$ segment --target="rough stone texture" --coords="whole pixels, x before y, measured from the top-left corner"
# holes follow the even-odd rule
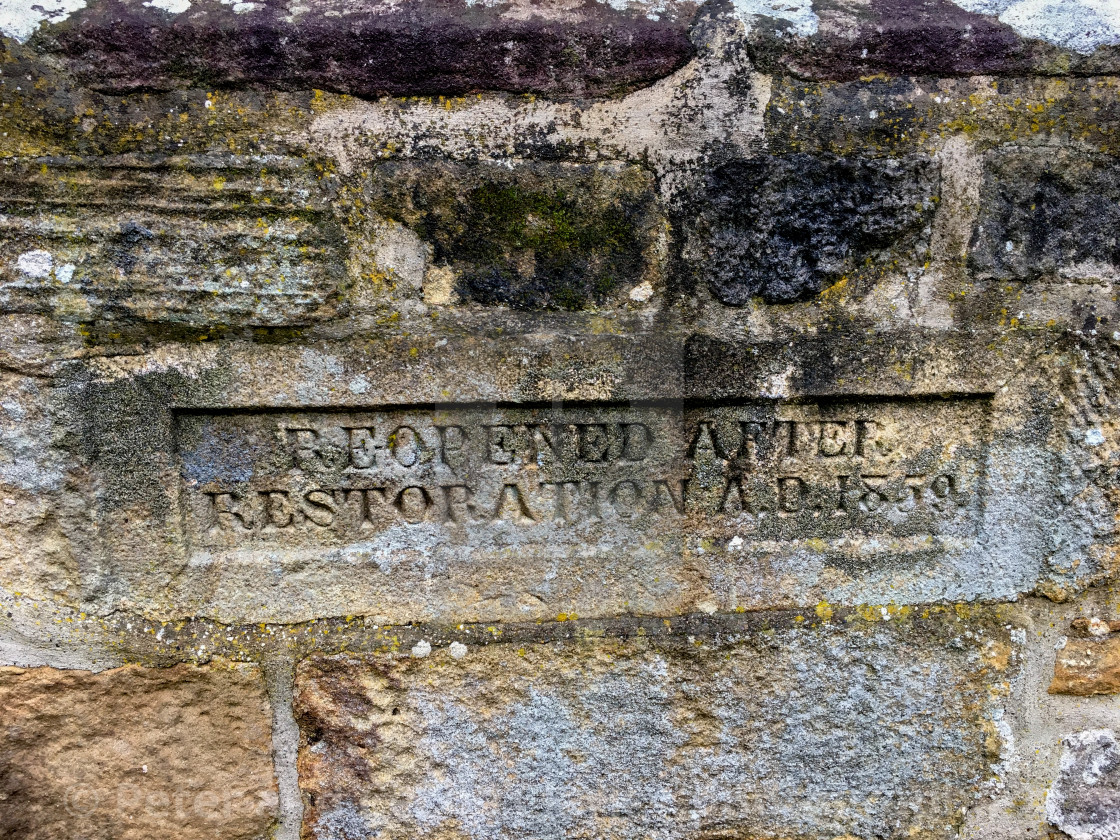
[[[1116,287],[1120,132],[1120,18],[1106,0],[730,0],[726,2],[370,0],[0,0],[0,664],[98,670],[132,662],[159,669],[224,659],[259,665],[268,675],[279,802],[245,818],[246,833],[350,838],[377,818],[399,837],[641,836],[818,840],[959,836],[974,840],[1051,840],[1044,803],[1051,786],[1078,813],[1077,769],[1060,775],[1062,738],[1115,726],[1118,695],[1048,694],[1047,686],[1095,692],[1111,680],[1110,637],[1092,635],[1120,615],[1120,334]],[[150,808],[146,823],[123,807],[91,828],[107,836],[216,835],[209,823]],[[228,709],[228,694],[181,688],[194,738]],[[267,736],[239,748],[270,790]],[[297,783],[293,677],[299,667],[303,797]],[[187,763],[225,767],[237,750],[183,757]],[[43,713],[27,765],[53,742]],[[43,792],[88,765],[60,760]],[[190,669],[130,672],[183,684]],[[77,756],[101,743],[73,735]]]
[[[653,178],[635,167],[557,165],[514,168],[513,172],[486,166],[383,164],[370,173],[369,206],[418,234],[431,249],[430,273],[448,272],[452,288],[461,300],[523,309],[579,309],[603,303],[643,281],[658,279],[654,253],[660,219],[655,204]]]
[[[452,94],[484,90],[549,93],[556,95],[600,95],[624,90],[668,74],[691,56],[687,30],[696,3],[664,3],[656,16],[619,11],[615,6],[593,2],[579,7],[565,4],[427,2],[354,4],[335,0],[318,0],[312,3],[225,3],[197,0],[176,13],[177,3],[143,3],[138,0],[97,0],[33,40],[32,46],[62,60],[81,82],[95,89],[118,92],[189,87],[242,87],[263,84],[284,89],[316,88],[365,97]]]
[[[269,754],[271,725],[262,677],[253,666],[214,666],[203,668],[181,665],[166,670],[130,666],[97,674],[48,668],[0,670],[0,704],[4,728],[0,751],[0,787],[3,791],[0,836],[31,840],[66,837],[112,840],[139,840],[156,836],[186,840],[253,840],[265,837],[276,816],[276,788]]]
[[[1088,156],[1071,152],[1038,151],[1034,152],[990,153],[980,194],[981,204],[970,248],[969,263],[979,276],[1025,281],[1043,278],[1087,282],[1114,279],[1120,264],[1120,170],[1112,157]]]
[[[926,619],[914,616],[846,628],[825,625],[726,637],[717,642],[681,638],[676,644],[591,638],[548,644],[496,644],[457,652],[453,647],[413,656],[310,658],[297,671],[296,715],[301,727],[300,774],[307,802],[305,833],[316,840],[337,840],[374,834],[387,838],[456,836],[468,838],[770,836],[951,836],[963,806],[989,775],[992,724],[985,710],[1013,669],[1013,652],[1004,630],[975,621],[966,637],[954,616]]]
[[[1062,693],[1083,696],[1120,693],[1120,633],[1095,639],[1070,639],[1058,653],[1055,660],[1054,677],[1049,688],[1050,693]]]
[[[759,15],[751,31],[752,55],[767,69],[784,69],[809,78],[848,79],[882,73],[893,75],[931,74],[948,75],[1015,74],[1033,71],[1115,72],[1120,38],[1120,21],[1108,3],[1076,2],[1057,4],[1032,3],[1027,0],[844,0],[826,3],[763,3],[746,0],[735,4]],[[812,7],[807,21],[789,12]]]
[[[695,256],[693,270],[697,278],[705,280],[721,303],[742,305],[755,295],[770,303],[788,303],[813,297],[823,289],[864,268],[873,270],[897,255],[922,260],[921,233],[927,234],[937,191],[937,171],[927,160],[857,160],[797,154],[783,157],[765,157],[725,164],[706,176],[704,200],[685,249]]]
[[[1073,733],[1064,739],[1059,776],[1047,797],[1046,812],[1049,822],[1075,840],[1107,840],[1120,835],[1120,752],[1114,731],[1107,729],[1098,729]]]
[[[120,161],[104,166],[82,159],[54,159],[29,165],[8,165],[0,178],[0,205],[6,209],[4,246],[0,251],[0,301],[7,312],[50,314],[65,321],[128,320],[169,322],[204,326],[233,323],[259,325],[300,323],[334,315],[344,280],[345,255],[338,226],[324,213],[327,197],[301,161],[272,157],[267,161],[227,160],[217,169],[199,159]]]

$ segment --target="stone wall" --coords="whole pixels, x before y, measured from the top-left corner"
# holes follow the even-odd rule
[[[608,0],[42,0],[0,0],[0,791],[0,838],[241,840],[868,839],[1113,840],[1120,836],[1120,407],[1120,10],[1111,0]]]

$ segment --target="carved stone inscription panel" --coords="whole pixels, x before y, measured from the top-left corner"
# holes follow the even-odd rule
[[[283,411],[181,412],[177,418],[186,540],[193,549],[223,549],[344,545],[373,540],[392,528],[396,540],[413,525],[467,534],[524,529],[538,537],[574,529],[593,541],[597,530],[612,528],[615,535],[679,531],[751,541],[820,540],[832,542],[873,535],[925,545],[932,538],[966,538],[976,531],[984,490],[984,451],[987,435],[986,402],[975,398],[895,401],[721,404],[603,404],[526,407],[459,405],[430,408],[373,408],[363,411]]]

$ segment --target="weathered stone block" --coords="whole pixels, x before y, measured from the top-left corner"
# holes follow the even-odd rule
[[[1,836],[34,840],[63,837],[97,840],[148,840],[154,836],[182,840],[255,840],[266,835],[276,816],[277,796],[270,755],[271,718],[260,672],[251,666],[201,668],[183,665],[165,670],[130,666],[96,674],[51,669],[0,668],[0,704],[4,729],[0,744]]]
[[[849,79],[877,74],[900,75],[986,75],[1046,72],[1058,68],[1083,73],[1115,71],[1120,33],[1112,10],[1084,0],[1038,5],[1025,0],[843,0],[826,3],[780,3],[763,0],[736,3],[752,25],[749,34],[754,59],[769,71],[790,71],[799,76],[820,79]]]
[[[443,405],[435,408],[332,411],[177,411],[170,452],[119,487],[121,507],[105,519],[109,564],[123,571],[151,557],[151,528],[129,524],[142,498],[186,552],[189,572],[176,580],[184,597],[205,599],[220,615],[299,616],[372,612],[392,621],[548,617],[562,611],[588,615],[687,609],[691,602],[713,602],[729,609],[754,599],[762,579],[789,591],[800,602],[813,603],[833,593],[800,590],[827,580],[842,586],[875,556],[877,569],[896,567],[892,587],[916,573],[928,584],[948,579],[930,574],[926,559],[972,551],[982,521],[988,405],[984,399],[895,402],[661,404],[510,407]],[[166,466],[181,463],[179,481],[166,485]],[[278,560],[288,572],[260,574]]]
[[[1111,281],[1116,280],[1120,257],[1120,166],[1110,157],[1092,156],[1070,151],[995,151],[988,158],[980,194],[980,209],[969,248],[969,265],[979,276],[1022,281],[1059,280]]]
[[[611,93],[637,86],[672,72],[689,58],[693,50],[686,31],[698,3],[638,4],[633,12],[599,2],[576,6],[519,2],[477,5],[461,2],[349,3],[338,0],[316,0],[311,3],[220,3],[215,0],[154,4],[133,0],[96,0],[68,20],[60,20],[32,40],[32,45],[65,64],[86,86],[116,92],[193,86],[225,88],[261,84],[284,89],[317,88],[366,97],[455,94],[487,89],[575,96]]]
[[[1109,840],[1120,835],[1120,748],[1113,730],[1101,729],[1073,733],[1064,739],[1059,775],[1048,793],[1046,801],[1046,815],[1049,822],[1075,840]]]
[[[1063,648],[1057,652],[1053,679],[1049,687],[1050,693],[1079,695],[1084,696],[1120,693],[1120,633],[1110,633],[1106,628],[1105,635],[1085,638],[1069,638]]]
[[[579,309],[610,301],[640,282],[660,276],[655,253],[660,224],[652,175],[636,166],[537,164],[506,169],[487,165],[433,164],[387,164],[377,167],[369,183],[369,203],[376,211],[408,226],[430,245],[434,270],[450,272],[455,291],[462,300],[521,309]]]
[[[1009,144],[1050,150],[1071,142],[1084,151],[1120,152],[1120,101],[1117,77],[1020,76],[1006,77],[947,77],[875,75],[841,83],[811,82],[796,76],[775,77],[765,113],[767,150],[776,155],[796,152],[893,157],[919,150],[936,155],[966,135],[975,153]]]
[[[170,322],[199,326],[300,324],[335,315],[344,281],[347,253],[338,224],[333,219],[323,190],[302,161],[272,157],[266,162],[223,155],[215,158],[153,158],[121,160],[52,159],[5,167],[0,176],[0,196],[5,234],[0,251],[0,311],[50,314],[67,321],[137,321]]]
[[[830,625],[732,633],[721,642],[693,640],[601,639],[472,647],[458,643],[419,659],[428,648],[417,644],[413,658],[396,656],[315,658],[298,666],[295,710],[301,727],[300,780],[306,798],[305,833],[316,840],[338,840],[376,834],[383,838],[456,837],[488,838],[765,836],[830,838],[842,835],[947,837],[989,770],[1000,743],[984,710],[1009,674],[1010,647],[1004,630],[973,620],[966,635],[954,617],[837,627]]]
[[[705,282],[724,304],[742,305],[757,296],[770,303],[787,303],[810,298],[826,287],[862,269],[914,256],[926,239],[938,186],[937,166],[928,159],[915,157],[898,160],[866,160],[796,154],[781,156],[767,156],[724,164],[705,177],[701,198],[686,211],[684,257],[696,278]]]

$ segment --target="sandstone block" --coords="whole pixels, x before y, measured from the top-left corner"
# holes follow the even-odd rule
[[[207,327],[224,324],[282,325],[323,319],[335,315],[345,275],[346,254],[339,228],[330,215],[323,193],[301,161],[272,156],[266,164],[227,156],[223,161],[156,156],[109,163],[77,157],[7,166],[0,176],[0,201],[8,210],[2,222],[6,236],[0,249],[0,308],[8,312],[47,314],[69,321],[107,320],[174,323]]]
[[[795,74],[820,79],[848,79],[880,73],[892,75],[973,75],[1022,74],[1058,66],[1082,72],[1107,72],[1117,66],[1117,19],[1100,5],[1082,0],[1039,6],[1025,0],[880,0],[872,3],[848,0],[831,3],[780,3],[751,1],[737,4],[751,25],[750,37],[756,58],[765,68],[792,70]]]
[[[277,796],[271,760],[271,721],[262,679],[256,667],[196,667],[181,665],[164,670],[130,666],[95,674],[46,668],[0,670],[0,719],[4,725],[0,745],[0,836],[33,840],[65,837],[92,840],[255,840],[266,835],[276,816]]]
[[[655,199],[654,179],[637,167],[612,164],[601,166],[539,163],[506,169],[496,167],[432,162],[427,164],[386,164],[376,168],[369,182],[369,206],[414,230],[430,248],[433,269],[451,272],[458,299],[519,309],[578,309],[609,302],[641,281],[655,278],[654,249],[661,222]]]
[[[1049,688],[1050,693],[1079,695],[1083,696],[1120,693],[1120,633],[1114,633],[1100,638],[1070,638],[1062,649],[1057,653],[1053,679]]]
[[[348,3],[337,0],[317,0],[311,3],[220,3],[209,0],[178,3],[144,3],[139,0],[98,0],[67,20],[59,20],[36,38],[31,45],[65,63],[74,74],[90,87],[117,92],[194,86],[225,87],[261,84],[283,88],[317,88],[361,96],[456,94],[488,89],[568,95],[595,95],[623,90],[665,75],[687,61],[693,50],[686,33],[698,3],[636,4],[633,12],[599,2],[578,6],[521,2],[473,6],[462,2]],[[30,36],[35,29],[16,31],[11,34]]]
[[[859,628],[822,627],[761,632],[716,643],[597,639],[436,649],[427,656],[331,657],[306,660],[297,673],[296,714],[301,727],[300,780],[306,798],[305,833],[316,840],[379,836],[384,838],[465,837],[469,838],[772,836],[788,837],[905,836],[946,837],[989,770],[1000,743],[984,710],[1007,675],[1009,648],[1003,629],[973,622],[964,637],[955,621],[918,621],[906,628],[889,622]]]

